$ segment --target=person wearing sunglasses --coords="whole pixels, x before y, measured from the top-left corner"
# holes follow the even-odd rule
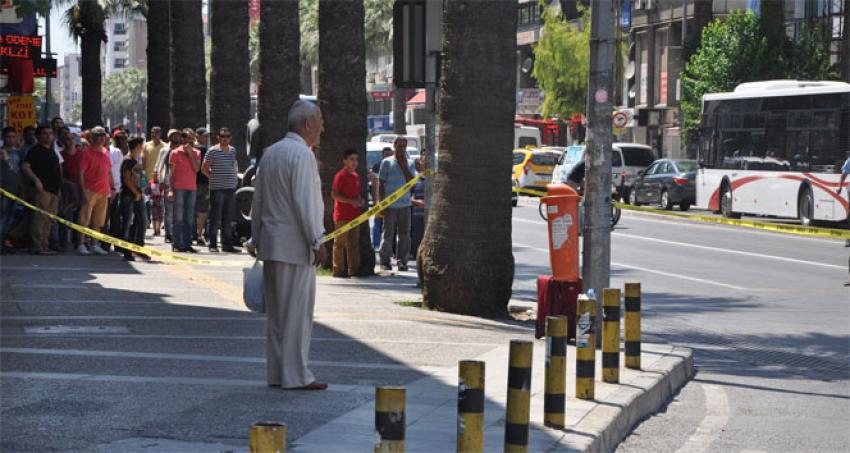
[[[218,134],[218,143],[210,148],[205,155],[202,167],[202,173],[208,177],[210,194],[209,235],[209,252],[218,252],[218,232],[221,231],[222,252],[238,253],[239,249],[235,248],[232,242],[232,215],[235,204],[235,192],[238,180],[235,148],[230,145],[231,135],[230,129],[226,127],[221,127]]]

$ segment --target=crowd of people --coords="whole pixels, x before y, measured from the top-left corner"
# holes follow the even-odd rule
[[[225,127],[219,128],[216,145],[209,147],[209,133],[206,128],[176,130],[171,128],[163,141],[161,127],[152,127],[147,143],[142,136],[131,136],[122,124],[109,131],[99,126],[76,133],[66,126],[61,118],[54,118],[49,125],[25,128],[20,137],[14,127],[4,127],[0,144],[0,184],[4,190],[55,216],[130,243],[143,246],[148,228],[153,227],[152,236],[164,235],[165,243],[171,243],[173,252],[198,253],[193,245],[208,246],[210,252],[219,252],[219,231],[223,252],[240,253],[232,237],[231,225],[235,194],[238,182],[235,150],[230,144],[230,130]],[[28,209],[9,197],[2,197],[0,208],[0,238],[3,254],[26,250],[33,254],[48,255],[74,250],[81,255],[107,255],[113,251],[122,253],[126,260],[149,259],[146,255],[117,247],[73,230],[50,217]]]

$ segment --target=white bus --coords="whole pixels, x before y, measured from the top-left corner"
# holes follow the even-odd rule
[[[697,207],[723,213],[725,217],[738,218],[742,214],[765,215],[798,219],[806,226],[814,220],[841,221],[848,218],[848,204],[846,193],[837,194],[841,166],[850,154],[850,84],[840,82],[779,80],[741,84],[731,93],[707,94],[703,98],[699,154],[700,168],[696,176]]]

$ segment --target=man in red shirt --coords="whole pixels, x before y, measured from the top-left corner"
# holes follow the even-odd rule
[[[104,145],[108,139],[105,129],[101,127],[94,127],[91,132],[91,145],[84,149],[79,171],[79,184],[82,189],[82,203],[79,215],[80,224],[98,232],[105,224],[109,200],[114,191],[113,186],[112,163]],[[92,247],[88,250],[82,242],[78,245],[77,252],[82,255],[89,255],[93,253],[100,255],[107,255],[106,251],[101,248],[97,239],[91,238]]]
[[[334,209],[333,218],[336,230],[359,216],[363,205],[359,175],[356,170],[358,165],[359,156],[356,150],[350,148],[343,151],[343,168],[335,175],[332,186],[331,196],[334,201]],[[335,238],[333,248],[333,277],[346,278],[355,275],[359,267],[359,228],[355,228]],[[347,275],[344,270],[344,263],[347,263]]]
[[[197,184],[197,176],[201,163],[200,151],[194,147],[194,132],[190,129],[183,129],[181,136],[184,145],[174,150],[169,157],[169,163],[171,167],[170,180],[170,189],[168,195],[168,199],[173,202],[173,251],[197,253],[197,249],[191,248],[192,228],[195,216],[195,207]]]

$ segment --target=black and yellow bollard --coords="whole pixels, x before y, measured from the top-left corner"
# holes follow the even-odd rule
[[[620,289],[615,289],[607,288],[602,290],[603,298],[602,367],[602,377],[604,382],[611,383],[619,383],[619,371],[620,365],[619,361],[620,341]]]
[[[405,411],[405,387],[382,386],[376,388],[375,416],[375,425],[379,438],[379,442],[375,447],[375,453],[400,453],[405,451],[405,428],[406,424]]]
[[[544,394],[544,425],[552,428],[561,429],[565,427],[566,377],[566,356],[567,348],[566,344],[568,332],[568,319],[564,316],[548,316],[546,320],[546,337],[547,343]]]
[[[517,340],[511,340],[510,347],[505,435],[505,452],[527,452],[528,444],[530,409],[530,398],[532,366],[533,343],[529,341]]]
[[[286,445],[286,427],[284,423],[268,422],[260,422],[252,425],[249,432],[249,453],[284,453]]]
[[[627,368],[640,370],[641,366],[641,321],[640,317],[641,305],[641,285],[639,282],[625,283],[625,313],[624,317],[625,325],[624,333],[625,339],[625,365]]]
[[[576,398],[590,400],[594,399],[595,391],[595,350],[596,346],[595,319],[595,300],[583,295],[578,298],[576,341]]]
[[[458,404],[457,451],[465,453],[475,453],[484,451],[484,416],[485,394],[485,362],[479,361],[466,360],[459,363]]]

